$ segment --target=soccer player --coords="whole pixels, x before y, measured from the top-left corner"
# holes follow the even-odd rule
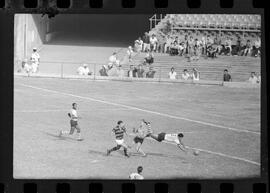
[[[138,129],[134,128],[133,129],[133,133],[137,134],[136,135],[133,140],[135,141],[133,142],[137,145],[136,148],[137,152],[141,153],[143,156],[147,156],[146,155],[142,149],[141,148],[142,145],[145,138],[150,136],[151,131],[152,133],[151,126],[151,125],[147,123],[149,122],[147,122],[144,120],[143,119]],[[145,129],[145,124],[148,127],[146,128]]]
[[[82,141],[83,139],[81,137],[81,130],[78,124],[78,119],[82,117],[78,117],[77,110],[77,105],[76,103],[72,103],[72,108],[70,112],[71,113],[68,113],[69,118],[70,116],[70,127],[71,125],[70,131],[65,131],[61,130],[59,136],[60,137],[65,134],[71,135],[73,134],[75,129],[77,130],[78,137],[77,139],[78,141]]]
[[[129,175],[129,179],[134,180],[143,180],[144,178],[141,174],[143,170],[143,167],[141,166],[140,165],[137,169],[137,173],[132,173]]]
[[[121,122],[121,120],[117,122],[117,126],[116,127],[112,129],[112,133],[113,132],[115,136],[115,140],[117,145],[111,149],[107,150],[107,154],[108,156],[111,152],[116,151],[120,149],[122,146],[124,149],[124,154],[126,157],[130,157],[129,156],[127,152],[127,150],[128,146],[125,144],[124,139],[124,134],[126,134],[127,136],[125,125],[122,120]]]
[[[177,146],[180,149],[186,153],[188,152],[187,148],[186,147],[182,141],[183,137],[184,137],[183,133],[173,134],[168,134],[164,132],[162,132],[158,134],[153,134],[152,131],[149,134],[149,136],[159,142],[166,141],[170,142],[174,142]],[[149,125],[150,125],[150,122],[145,122]]]

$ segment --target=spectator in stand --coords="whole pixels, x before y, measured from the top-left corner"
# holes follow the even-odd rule
[[[139,78],[143,78],[144,76],[144,69],[143,69],[141,64],[138,65],[137,74],[138,79]]]
[[[206,55],[209,56],[209,50],[212,50],[209,48],[211,48],[214,42],[213,41],[210,37],[210,35],[208,35],[206,41]]]
[[[244,54],[244,52],[246,48],[246,46],[242,40],[240,44],[240,49],[238,53],[239,56],[243,56]]]
[[[108,69],[111,69],[113,66],[114,65],[118,66],[120,63],[120,62],[117,58],[117,54],[115,51],[109,58]]]
[[[238,56],[241,49],[241,38],[242,37],[238,36],[235,47],[232,49],[232,53],[230,53],[234,56]]]
[[[170,53],[170,47],[173,42],[173,38],[169,35],[167,35],[166,42],[164,48],[164,52],[166,53]]]
[[[131,46],[129,46],[127,51],[127,55],[130,63],[132,60],[132,58],[133,50]]]
[[[261,75],[258,75],[257,80],[258,78],[257,83],[261,84],[259,83],[261,83]]]
[[[25,58],[22,62],[22,68],[28,75],[29,76],[32,71],[32,66],[28,64],[27,58],[26,60]]]
[[[152,50],[150,53],[150,50],[147,50],[146,57],[144,59],[144,64],[148,64],[151,65],[154,61],[154,56]]]
[[[34,46],[33,51],[31,55],[32,68],[32,72],[35,73],[39,71],[39,67],[40,57],[39,53],[37,51],[37,47],[36,49]]]
[[[258,36],[254,43],[252,56],[256,57],[261,55],[260,54],[261,41],[259,37]]]
[[[154,78],[154,76],[156,72],[151,65],[149,68],[149,70],[146,74],[146,78]]]
[[[231,75],[229,74],[227,69],[224,70],[223,81],[226,82],[231,82],[232,80]]]
[[[182,74],[182,78],[183,80],[187,80],[191,77],[190,76],[187,69],[184,69]]]
[[[177,41],[174,41],[173,45],[171,46],[170,47],[170,55],[173,56],[178,55],[179,54],[178,50],[179,52],[179,44],[178,46]]]
[[[252,49],[251,41],[249,40],[247,40],[246,47],[244,51],[244,56],[246,56],[250,54]]]
[[[202,55],[206,55],[206,50],[207,44],[206,43],[206,39],[203,35],[201,42],[202,42]]]
[[[174,67],[172,67],[170,72],[169,73],[169,78],[173,80],[177,79],[177,73],[175,71]]]
[[[200,41],[196,38],[194,42],[194,46],[193,51],[194,49],[194,55],[193,59],[195,60],[199,60],[200,55],[201,51],[201,45]]]
[[[179,49],[178,50],[179,56],[183,56],[184,53],[186,48],[185,45],[184,41],[183,43],[182,41],[179,46]]]
[[[195,68],[193,68],[193,71],[191,77],[194,81],[198,81],[200,78],[200,72]]]
[[[250,79],[249,77],[248,82],[252,83],[250,84],[255,84],[259,83],[258,77],[257,77],[255,72],[251,72]]]
[[[150,40],[149,35],[146,31],[145,33],[142,40],[143,40],[143,51],[145,52],[150,49]]]
[[[152,35],[149,40],[150,42],[150,50],[156,52],[157,51],[157,47],[158,41],[155,34],[152,34]]]
[[[143,41],[140,36],[135,42],[134,49],[135,47],[135,52],[142,52],[143,46]]]
[[[133,76],[133,78],[136,77],[137,77],[137,69],[133,66],[135,65],[130,65],[130,69],[128,71],[128,77],[132,78]]]
[[[117,68],[117,71],[118,77],[123,78],[125,75],[125,71],[123,70],[121,65],[120,64]]]
[[[107,71],[106,65],[103,65],[99,72],[100,74],[100,76],[108,76]]]
[[[213,44],[212,46],[209,46],[207,51],[208,53],[208,57],[213,58],[215,58],[218,51],[217,49],[217,45]]]
[[[230,38],[228,36],[225,41],[224,50],[224,54],[227,55],[231,55],[232,47],[232,42]]]
[[[77,69],[77,73],[80,75],[84,76],[87,75],[91,75],[92,74],[89,69],[87,65],[88,64],[83,64],[83,66],[81,66]]]

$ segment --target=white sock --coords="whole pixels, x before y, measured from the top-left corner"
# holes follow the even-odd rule
[[[71,132],[69,131],[62,131],[62,134],[69,134]]]
[[[78,133],[78,139],[81,139],[81,133]]]

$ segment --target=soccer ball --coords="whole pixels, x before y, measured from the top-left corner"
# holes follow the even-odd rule
[[[196,156],[199,155],[199,150],[196,150],[192,153]]]

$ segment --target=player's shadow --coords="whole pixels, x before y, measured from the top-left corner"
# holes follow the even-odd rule
[[[88,150],[88,153],[93,154],[104,156],[109,157],[111,156],[114,157],[120,157],[124,156],[124,152],[120,150],[113,152],[108,156],[107,154],[108,153],[104,151],[90,150],[92,149]]]
[[[59,136],[59,134],[55,134],[46,132],[42,132],[45,134],[51,137],[52,137],[53,140],[62,140],[73,141],[77,141],[77,139],[67,136]]]

